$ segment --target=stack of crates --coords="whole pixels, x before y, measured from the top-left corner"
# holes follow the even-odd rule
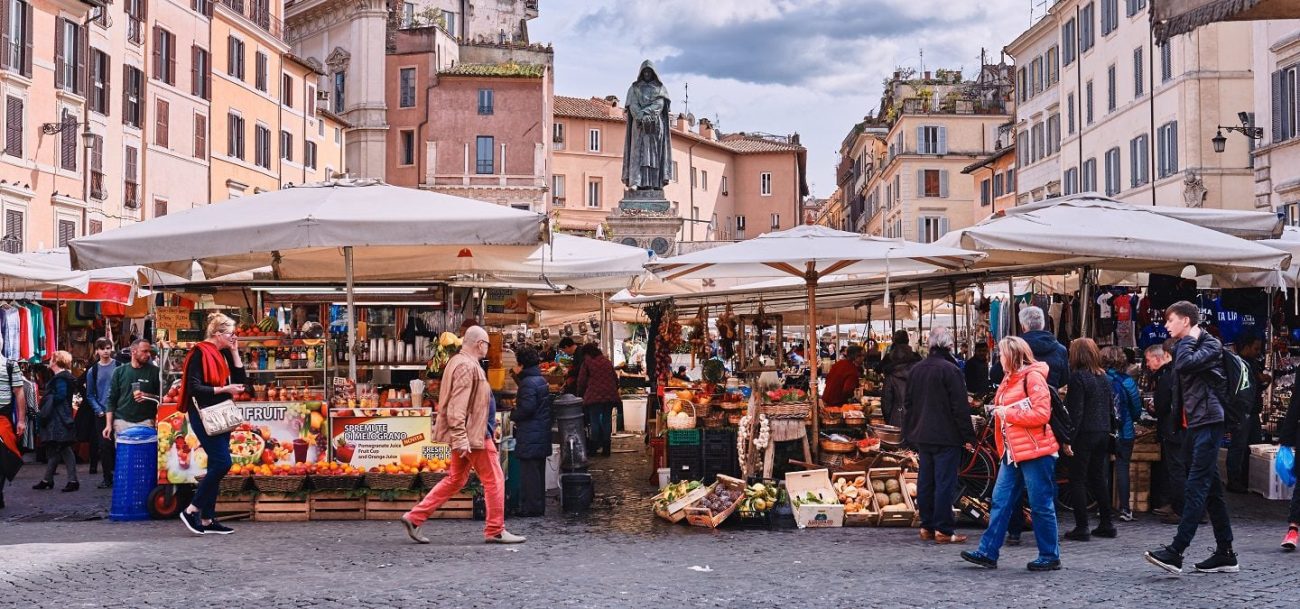
[[[721,429],[713,430],[707,429],[702,432],[701,452],[703,480],[704,484],[710,484],[716,480],[716,476],[722,474],[739,479],[740,471],[737,454],[735,429]]]
[[[678,482],[684,480],[698,480],[702,477],[703,471],[701,448],[701,429],[689,429],[687,430],[667,430],[667,465],[670,469],[670,477],[672,482]]]

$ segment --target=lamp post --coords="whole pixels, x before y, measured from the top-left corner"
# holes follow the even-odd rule
[[[1221,125],[1216,127],[1216,135],[1210,139],[1215,153],[1222,153],[1225,151],[1227,138],[1223,135],[1223,130],[1240,133],[1244,136],[1254,140],[1259,140],[1263,138],[1263,128],[1254,126],[1250,116],[1247,112],[1239,112],[1238,117],[1241,122],[1241,126],[1223,126]]]

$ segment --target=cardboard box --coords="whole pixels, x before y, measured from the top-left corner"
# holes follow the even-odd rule
[[[785,482],[798,528],[819,528],[842,527],[844,520],[844,506],[838,503],[838,499],[831,484],[827,468],[800,472],[791,472],[786,474]],[[817,496],[819,500],[826,503],[805,503],[796,501],[800,497],[806,496],[810,492]]]
[[[1266,456],[1255,454],[1253,445],[1249,463],[1248,490],[1260,494],[1266,499],[1275,500],[1291,500],[1295,487],[1284,485],[1274,469],[1274,460],[1275,450]]]

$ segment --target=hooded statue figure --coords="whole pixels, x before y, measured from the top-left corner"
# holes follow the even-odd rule
[[[651,61],[646,60],[641,65],[637,80],[630,86],[626,99],[627,120],[622,175],[622,181],[630,190],[662,189],[670,180],[672,163],[670,139],[670,100],[666,89],[659,78]]]

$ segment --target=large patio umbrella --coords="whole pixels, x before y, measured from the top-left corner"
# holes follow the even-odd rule
[[[0,252],[0,292],[39,292],[49,290],[73,290],[84,293],[90,284],[91,278],[89,273],[73,270],[66,266],[60,266],[41,259],[23,255]]]
[[[815,336],[817,314],[816,289],[822,277],[836,274],[870,276],[906,271],[929,271],[967,267],[982,258],[982,254],[955,248],[861,235],[817,225],[803,225],[788,230],[764,234],[750,240],[651,262],[645,268],[668,281],[689,278],[738,278],[761,279],[798,277],[805,281],[808,302],[807,337]],[[810,386],[814,406],[813,429],[815,437],[819,431],[819,418],[816,411],[819,400],[817,388],[818,357],[817,348],[809,348]]]
[[[181,284],[186,281],[179,277],[137,265],[97,269],[86,272],[89,282],[84,292],[70,292],[63,289],[43,289],[42,298],[98,302],[112,302],[125,305],[131,304],[142,284],[156,283]],[[70,272],[81,272],[72,270],[68,249],[63,247],[17,254],[20,259]]]
[[[475,257],[499,256],[510,250],[525,257],[545,235],[545,215],[434,192],[392,186],[375,181],[348,181],[288,188],[174,214],[72,241],[70,245],[73,268],[90,269],[138,264],[188,278],[196,261],[209,278],[270,266],[278,279],[329,280],[344,276],[348,294],[349,345],[355,344],[353,286],[355,279],[435,279],[475,271]],[[355,379],[354,363],[349,370]]]

